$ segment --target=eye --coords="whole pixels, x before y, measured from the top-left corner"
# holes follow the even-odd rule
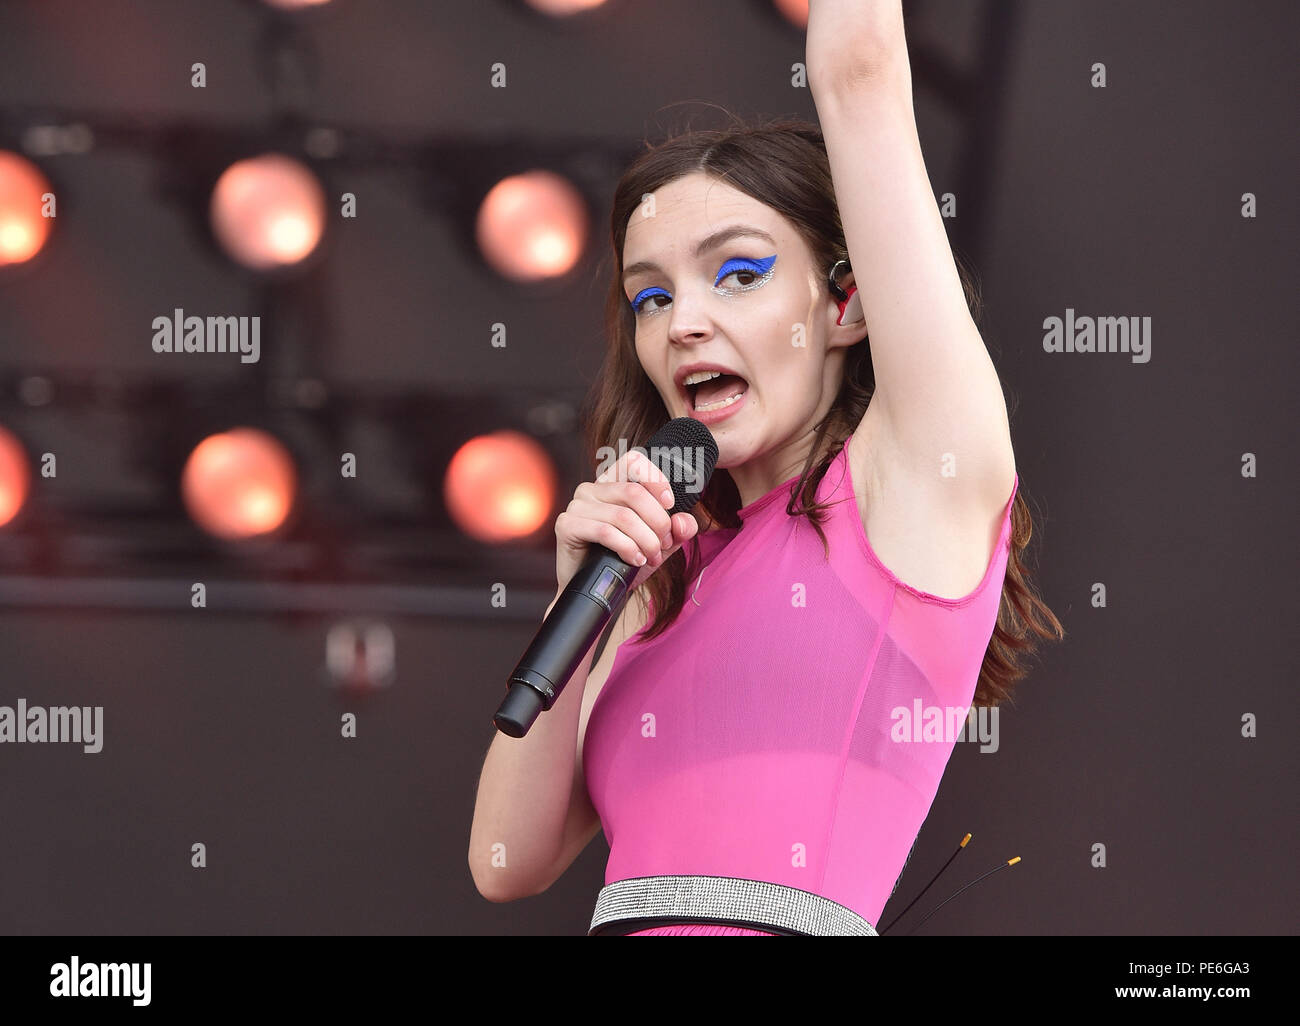
[[[651,300],[661,296],[671,302],[671,295],[665,290],[658,287],[652,287],[641,290],[630,302],[634,314],[640,314],[644,312],[654,312],[664,309],[667,304],[656,305],[652,304],[647,309],[646,305]]]
[[[725,262],[719,270],[714,287],[715,291],[727,291],[720,288],[724,280],[734,276],[740,291],[762,286],[770,277],[777,256],[773,256],[764,259],[734,258]]]

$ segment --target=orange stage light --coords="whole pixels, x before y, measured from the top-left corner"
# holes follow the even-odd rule
[[[284,446],[270,434],[254,428],[237,428],[205,438],[191,453],[182,474],[182,497],[191,516],[203,529],[216,536],[227,539],[242,539],[273,532],[286,520],[295,499],[297,480],[292,460]]]
[[[601,6],[606,0],[527,0],[530,6],[544,14],[555,16],[567,16]]]
[[[306,166],[284,155],[271,153],[233,163],[221,176],[212,192],[210,214],[213,231],[222,247],[233,260],[255,270],[268,270],[297,263],[312,253],[322,237],[326,213],[326,197],[320,182]]]
[[[550,457],[539,443],[519,432],[504,430],[471,439],[459,448],[449,464],[444,479],[444,501],[453,521],[468,535],[484,542],[497,543],[529,536],[548,520],[554,505],[557,488],[557,476]]]
[[[793,25],[802,29],[806,29],[808,24],[809,6],[809,0],[774,0],[774,4],[778,11]]]
[[[26,453],[22,443],[7,429],[0,427],[0,528],[14,519],[25,503],[30,489],[31,473]]]
[[[52,218],[44,216],[45,195],[52,192],[52,187],[35,165],[24,157],[8,151],[0,151],[0,266],[25,262],[35,256],[44,245],[50,232]]]
[[[528,282],[561,276],[574,266],[582,254],[588,230],[588,217],[581,193],[563,177],[545,170],[533,170],[499,181],[485,197],[478,211],[476,233],[479,246],[487,262],[500,274],[517,281]]]

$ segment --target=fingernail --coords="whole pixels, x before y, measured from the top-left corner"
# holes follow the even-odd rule
[[[667,508],[671,508],[675,502],[673,494],[671,490],[665,489],[661,494],[661,501],[665,506]]]

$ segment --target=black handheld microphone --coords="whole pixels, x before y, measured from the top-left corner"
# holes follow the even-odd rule
[[[555,603],[508,681],[507,693],[492,721],[499,731],[511,737],[523,737],[541,712],[550,709],[601,632],[623,609],[639,567],[628,563],[605,547],[592,544],[587,557]],[[649,459],[667,476],[676,501],[669,515],[693,509],[712,475],[718,456],[718,445],[705,425],[691,417],[679,417],[665,424],[644,448]]]

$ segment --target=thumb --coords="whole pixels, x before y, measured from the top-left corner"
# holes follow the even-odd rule
[[[674,551],[697,534],[698,530],[698,523],[690,513],[680,513],[672,515],[673,546],[671,551]]]
[[[673,543],[671,547],[664,552],[663,560],[653,566],[648,564],[640,568],[634,578],[632,591],[638,587],[673,555],[680,549],[682,545],[696,535],[699,524],[690,513],[681,513],[671,516]]]

